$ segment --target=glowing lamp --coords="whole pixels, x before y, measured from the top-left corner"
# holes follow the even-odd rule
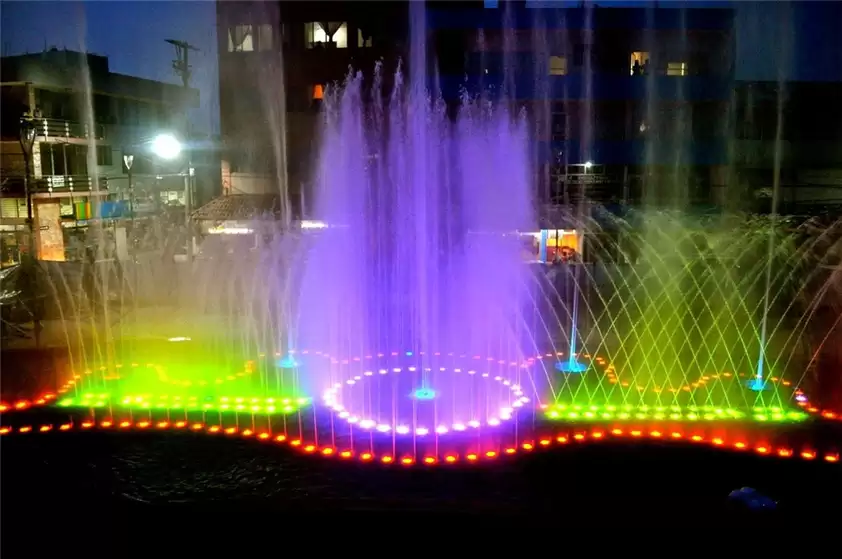
[[[182,150],[182,145],[172,134],[160,134],[152,140],[151,146],[151,150],[154,155],[165,160],[171,160],[177,158],[180,154]]]
[[[434,399],[436,397],[436,393],[434,390],[427,388],[419,388],[412,394],[416,400],[420,400],[425,401]]]

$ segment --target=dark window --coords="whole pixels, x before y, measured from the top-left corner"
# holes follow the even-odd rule
[[[111,146],[96,146],[97,160],[97,166],[112,166],[112,151]]]
[[[87,175],[87,146],[71,144],[41,142],[39,147],[41,158],[41,170],[43,175]]]

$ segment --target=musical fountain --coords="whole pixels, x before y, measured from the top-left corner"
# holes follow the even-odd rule
[[[286,443],[307,453],[406,465],[491,459],[559,444],[624,437],[700,442],[763,454],[792,455],[838,461],[837,449],[825,440],[801,442],[782,426],[838,419],[821,379],[811,375],[817,348],[828,340],[808,343],[812,319],[834,279],[809,259],[831,253],[824,233],[805,242],[802,229],[780,219],[696,220],[680,214],[642,210],[642,228],[615,217],[613,238],[580,207],[568,215],[588,252],[621,255],[614,260],[577,259],[548,266],[527,264],[521,234],[536,228],[529,125],[506,99],[464,95],[455,119],[428,78],[422,2],[418,3],[408,75],[397,69],[391,91],[385,91],[382,65],[369,83],[355,71],[327,91],[313,212],[327,226],[311,233],[285,227],[262,252],[223,257],[236,265],[220,265],[217,258],[192,265],[176,306],[139,327],[137,307],[120,327],[100,328],[95,318],[66,318],[68,344],[77,347],[56,390],[3,404],[2,412],[48,403],[61,418],[40,425],[5,420],[0,433],[84,429],[182,429]],[[80,333],[88,323],[99,333],[92,340]],[[63,309],[62,316],[79,316],[76,307]],[[68,286],[52,285],[57,298]]]

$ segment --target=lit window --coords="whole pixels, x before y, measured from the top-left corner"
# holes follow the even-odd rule
[[[328,23],[314,22],[305,24],[305,38],[307,48],[327,47],[342,48],[347,48],[347,23],[341,22],[330,22]]]
[[[228,52],[249,52],[254,51],[253,25],[238,25],[229,29],[228,34]]]
[[[324,89],[323,85],[319,84],[317,84],[313,86],[313,90],[312,99],[315,100],[319,100],[323,99],[324,95]]]
[[[358,47],[360,48],[369,47],[373,47],[372,39],[371,35],[366,36],[361,29],[358,29]]]
[[[550,56],[549,63],[549,75],[567,75],[567,61],[565,57],[559,56]]]
[[[644,75],[648,67],[649,59],[650,57],[648,52],[640,51],[631,52],[630,63],[630,74],[634,76],[637,75]]]
[[[270,51],[273,47],[273,30],[271,24],[262,24],[258,26],[258,50],[263,51]]]
[[[667,66],[667,76],[684,76],[688,75],[687,63],[683,62],[669,62]]]

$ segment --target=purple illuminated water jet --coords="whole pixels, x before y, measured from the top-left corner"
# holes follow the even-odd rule
[[[453,119],[442,96],[427,93],[423,63],[413,55],[409,82],[398,69],[391,91],[385,91],[382,66],[377,68],[369,84],[360,73],[351,74],[342,86],[330,87],[324,99],[324,122],[314,204],[314,218],[328,223],[310,245],[296,327],[300,347],[319,347],[334,355],[389,352],[391,348],[410,348],[398,356],[414,360],[404,372],[366,377],[348,367],[309,372],[315,388],[321,392],[335,390],[334,398],[348,418],[410,432],[475,423],[493,425],[517,399],[508,385],[517,384],[522,370],[507,363],[520,361],[524,330],[519,315],[529,296],[523,249],[516,232],[533,228],[532,176],[526,121],[510,111],[508,103],[463,97]],[[458,365],[436,357],[439,351],[488,354],[490,348],[502,358],[494,373],[480,369],[488,363],[475,364],[476,380]],[[419,408],[428,407],[430,418],[418,419]],[[435,398],[417,398],[418,390]],[[413,44],[413,54],[424,46]]]

